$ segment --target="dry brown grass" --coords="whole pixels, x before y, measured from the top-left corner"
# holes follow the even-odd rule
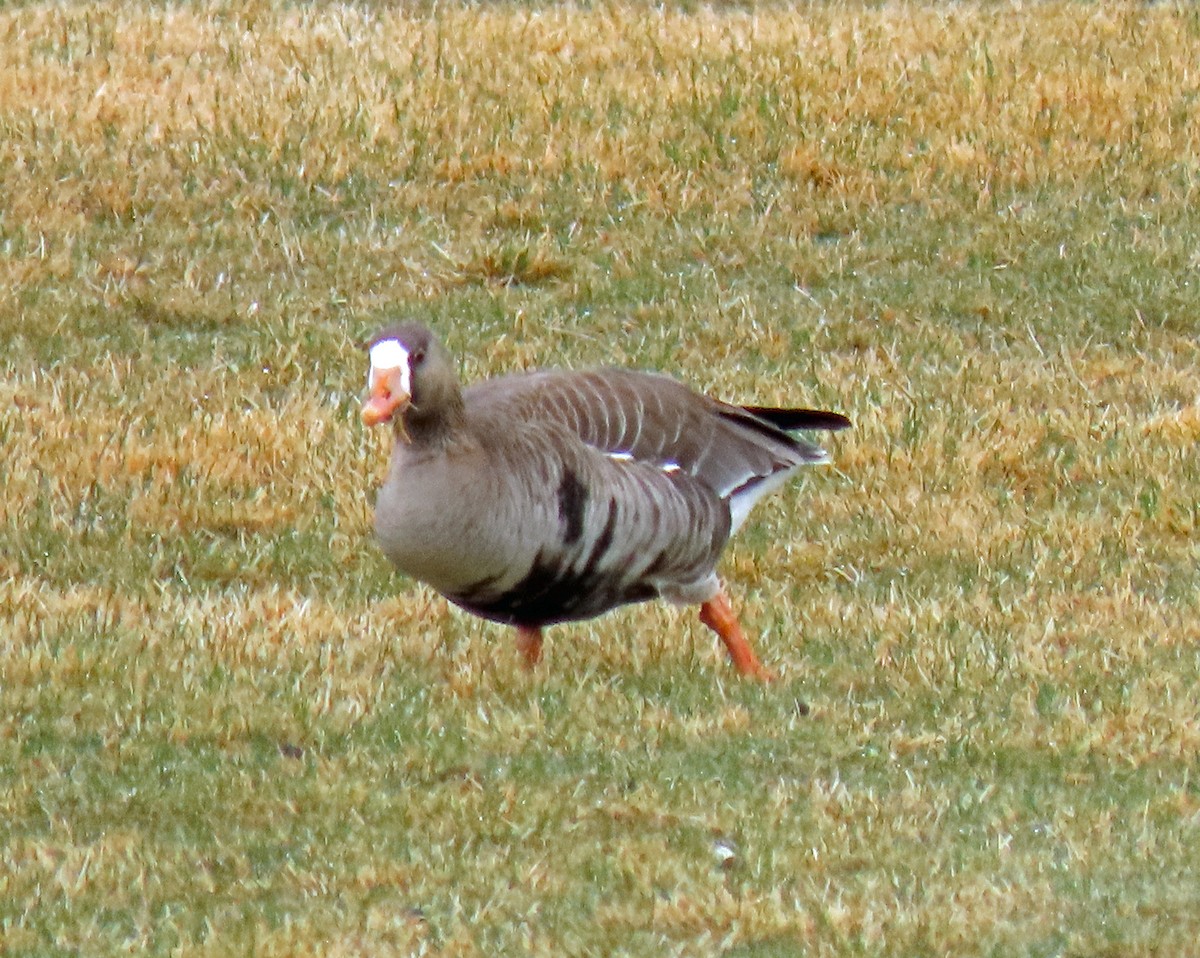
[[[10,953],[361,954],[1195,954],[1200,663],[1198,277],[1200,20],[1190,6],[1058,3],[711,8],[321,5],[33,3],[0,11],[0,763],[0,952]],[[394,312],[423,315],[443,332],[471,377],[547,363],[658,366],[731,399],[822,404],[848,412],[857,427],[832,443],[836,465],[765,505],[725,561],[746,622],[785,681],[766,692],[737,683],[690,612],[645,607],[551,634],[546,673],[524,677],[506,636],[392,576],[369,539],[369,496],[387,450],[354,419],[364,360],[353,344]]]

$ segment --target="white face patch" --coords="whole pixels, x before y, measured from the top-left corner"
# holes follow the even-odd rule
[[[400,373],[400,386],[406,394],[411,394],[409,356],[408,352],[396,339],[385,339],[374,344],[370,349],[370,370],[368,380],[368,387],[373,388],[380,372],[398,369]]]

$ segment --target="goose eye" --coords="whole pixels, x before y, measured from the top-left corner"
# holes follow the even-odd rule
[[[424,348],[420,347],[414,349],[410,355],[410,366],[415,367],[421,365],[424,361],[426,357],[426,352]]]

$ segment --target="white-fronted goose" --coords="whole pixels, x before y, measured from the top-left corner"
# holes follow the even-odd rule
[[[666,376],[615,369],[528,372],[482,382],[463,389],[448,354],[427,327],[412,322],[381,331],[370,343],[369,393],[361,412],[367,426],[392,421],[396,439],[388,476],[376,501],[375,528],[385,553],[401,572],[426,583],[465,611],[518,628],[518,645],[530,667],[540,660],[544,625],[596,616],[620,605],[661,597],[679,603],[700,604],[700,619],[719,635],[739,672],[759,678],[770,678],[743,634],[714,568],[723,548],[758,499],[787,480],[800,466],[828,461],[825,452],[792,431],[844,429],[850,421],[833,412],[731,405],[697,394]]]

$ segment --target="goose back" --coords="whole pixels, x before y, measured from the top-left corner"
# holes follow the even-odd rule
[[[728,502],[732,518],[731,531],[736,531],[757,499],[782,483],[801,466],[827,462],[825,450],[787,429],[836,429],[848,424],[844,417],[815,411],[734,406],[696,393],[666,375],[616,369],[603,369],[579,372],[539,371],[493,379],[466,388],[465,395],[469,415],[500,421],[558,422],[584,443],[615,459],[645,463],[667,471],[681,470]]]

